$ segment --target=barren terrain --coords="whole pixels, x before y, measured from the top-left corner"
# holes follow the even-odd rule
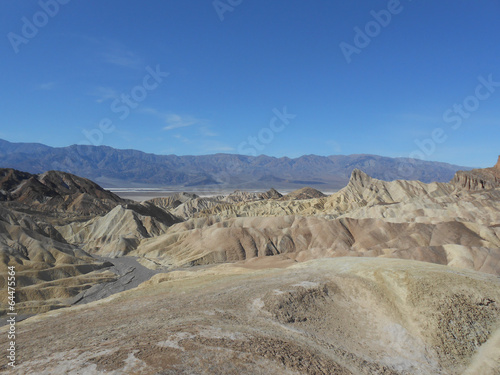
[[[315,189],[305,188],[284,194],[273,189],[263,192],[238,191],[208,196],[180,193],[133,203],[105,191],[84,179],[58,172],[35,176],[12,170],[3,171],[0,234],[2,284],[9,265],[17,267],[16,312],[32,317],[17,323],[17,374],[232,374],[500,374],[500,191],[496,167],[458,173],[450,183],[428,183],[401,180],[389,182],[372,178],[360,170],[354,170],[347,186],[329,196]],[[7,305],[7,293],[2,293],[0,311],[5,316]],[[1,357],[0,368],[7,371],[7,359]],[[7,327],[2,327],[0,337],[5,340]]]

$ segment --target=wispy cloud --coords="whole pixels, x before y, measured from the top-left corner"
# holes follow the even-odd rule
[[[192,143],[192,139],[191,141],[190,139],[179,134],[174,134],[173,137],[177,139],[186,144],[188,144]]]
[[[340,145],[337,141],[330,139],[325,142],[329,148],[330,147],[334,152],[338,153],[342,152],[342,149]]]
[[[216,152],[231,152],[235,151],[235,149],[234,147],[226,146],[219,146],[217,147],[212,147],[208,149],[207,150],[207,151]]]
[[[162,112],[150,107],[142,107],[137,111],[140,113],[147,114],[158,117],[162,117],[165,115]]]
[[[175,154],[177,151],[178,150],[174,147],[170,147],[165,149],[164,149],[159,152],[160,155],[168,155]]]
[[[180,128],[187,127],[200,123],[200,120],[188,115],[183,115],[183,116],[176,114],[168,114],[165,118],[165,122],[168,124],[163,129],[168,131],[171,130]]]
[[[111,50],[103,53],[104,61],[107,63],[122,67],[133,69],[140,69],[144,67],[144,63],[143,59],[131,51],[115,48]]]
[[[199,131],[200,135],[201,135],[205,137],[213,137],[218,136],[218,134],[214,132],[207,126],[201,126],[200,128],[199,126]]]
[[[181,128],[188,127],[195,125],[200,125],[207,124],[208,120],[198,118],[191,115],[179,114],[168,112],[167,113],[159,111],[153,108],[141,108],[140,111],[142,113],[148,114],[159,118],[164,121],[167,125],[162,129],[168,131]]]
[[[210,140],[203,143],[202,148],[204,151],[209,153],[216,152],[234,152],[235,148],[228,145],[222,142]]]
[[[82,36],[82,39],[92,44],[94,49],[97,53],[102,62],[125,68],[134,69],[143,69],[146,64],[145,63],[144,59],[135,52],[130,49],[123,43],[114,39],[89,37],[87,36]]]
[[[98,86],[92,93],[93,96],[97,97],[96,102],[101,103],[107,100],[111,99],[115,99],[119,97],[120,93],[116,90],[112,88],[103,86]]]
[[[394,116],[397,120],[409,122],[424,123],[438,123],[442,121],[442,116],[417,113],[399,113]]]
[[[173,137],[178,140],[187,145],[189,145],[195,143],[195,141],[193,139],[185,137],[182,135],[178,134],[174,134]]]
[[[36,87],[36,90],[41,90],[46,91],[51,90],[55,87],[56,83],[54,82],[48,82],[40,84]]]

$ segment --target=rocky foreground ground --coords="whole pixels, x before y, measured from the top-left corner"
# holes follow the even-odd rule
[[[13,373],[22,374],[338,374],[497,374],[500,367],[500,280],[496,276],[415,261],[350,257],[315,260],[281,268],[252,269],[233,265],[223,265],[200,271],[179,271],[157,275],[139,287],[90,304],[54,311],[31,318],[18,324],[18,340],[19,365]]]
[[[6,289],[7,266],[16,265],[18,313],[32,317],[17,323],[17,368],[11,372],[4,357],[0,357],[0,370],[21,374],[438,374],[500,374],[500,163],[493,168],[458,173],[450,183],[423,183],[416,181],[380,181],[355,169],[347,187],[329,196],[308,187],[284,196],[272,188],[266,193],[235,192],[228,195],[205,197],[184,193],[139,203],[123,200],[85,179],[59,172],[32,175],[12,170],[0,170],[0,242],[2,291]],[[5,315],[8,305],[6,292],[0,296],[0,313]],[[0,329],[0,342],[6,341],[8,326]]]

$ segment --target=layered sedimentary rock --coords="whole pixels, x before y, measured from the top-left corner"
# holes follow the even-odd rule
[[[238,190],[224,197],[221,201],[232,203],[244,202],[255,201],[267,200],[272,199],[278,199],[282,197],[282,194],[281,194],[273,188],[268,191],[263,193],[258,192],[252,193],[242,191]]]
[[[104,214],[117,205],[127,202],[111,192],[105,190],[98,185],[91,181],[71,174],[57,171],[50,171],[36,175],[11,169],[2,168],[0,172],[0,201],[16,203],[31,210],[50,212],[69,212],[85,216]]]
[[[283,255],[295,261],[304,261],[317,258],[347,256],[374,257],[386,257],[418,260],[481,271],[500,275],[500,228],[452,221],[437,224],[423,223],[396,223],[378,219],[356,219],[346,218],[331,220],[316,217],[282,216],[264,218],[258,217],[229,219],[225,220],[209,219],[194,219],[171,227],[166,234],[143,241],[132,254],[137,256],[152,257],[165,266],[176,267],[190,265],[205,265],[217,263],[242,261],[257,257]]]
[[[56,227],[63,237],[70,243],[78,244],[81,248],[93,254],[104,255],[108,257],[115,257],[127,255],[132,251],[136,249],[140,242],[144,239],[158,236],[166,232],[167,228],[173,224],[182,221],[165,210],[146,202],[142,204],[133,204],[121,205],[116,207],[104,216],[100,216],[86,222],[79,222],[68,224],[64,226]]]
[[[494,167],[490,168],[480,169],[476,169],[468,171],[458,171],[453,178],[452,183],[460,187],[464,188],[468,190],[483,190],[492,189],[500,187],[500,155],[498,161]]]
[[[181,193],[177,193],[170,195],[172,196],[164,197],[154,198],[147,201],[149,203],[151,203],[157,206],[167,210],[174,209],[180,205],[186,202],[200,197],[197,194],[182,192]]]
[[[326,197],[326,195],[320,191],[310,187],[306,187],[299,189],[287,194],[280,199],[284,200],[300,200]]]
[[[110,266],[93,258],[80,248],[72,244],[67,243],[57,230],[49,224],[35,220],[25,213],[14,211],[0,206],[0,289],[7,291],[7,266],[14,266],[16,278],[16,312],[23,314],[37,313],[68,305],[73,297],[81,291],[96,284],[113,280],[115,275],[104,270]],[[5,314],[8,306],[7,292],[0,295],[0,315]]]
[[[410,181],[400,180],[389,182],[375,179],[358,170],[354,170],[347,186],[338,192],[323,198],[312,198],[288,200],[284,198],[276,200],[241,202],[233,204],[226,204],[213,202],[212,207],[196,212],[191,216],[198,217],[216,215],[223,218],[247,216],[275,216],[286,215],[323,216],[332,218],[344,216],[361,215],[359,210],[372,211],[372,215],[382,217],[383,213],[378,211],[387,211],[389,218],[398,219],[398,209],[406,212],[403,220],[412,220],[416,217],[420,217],[424,220],[432,217],[432,210],[443,211],[435,218],[439,221],[439,216],[454,218],[454,211],[460,211],[466,216],[481,215],[491,210],[478,211],[467,215],[467,205],[479,208],[492,204],[496,206],[499,192],[495,189],[475,193],[462,188],[452,183],[434,183],[426,184],[419,181]],[[407,211],[415,211],[412,217]],[[387,208],[391,205],[393,209]]]

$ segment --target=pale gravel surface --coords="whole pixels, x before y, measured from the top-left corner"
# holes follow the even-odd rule
[[[155,275],[161,273],[166,273],[185,269],[181,268],[169,269],[165,267],[153,270],[146,267],[139,263],[136,257],[129,256],[112,258],[93,256],[101,262],[108,262],[114,264],[108,269],[119,277],[115,281],[97,284],[75,296],[70,305],[80,305],[100,300],[108,297],[114,294],[135,288]],[[203,268],[207,268],[207,266],[189,267],[192,271]]]
[[[128,257],[108,258],[95,256],[96,259],[103,262],[109,262],[114,265],[108,269],[112,272],[118,275],[118,279],[112,282],[97,284],[75,296],[71,304],[73,305],[80,304],[84,304],[102,299],[114,294],[137,287],[141,283],[148,280],[154,275],[159,273],[167,271],[163,269],[156,270],[152,270],[140,264],[135,257]]]

